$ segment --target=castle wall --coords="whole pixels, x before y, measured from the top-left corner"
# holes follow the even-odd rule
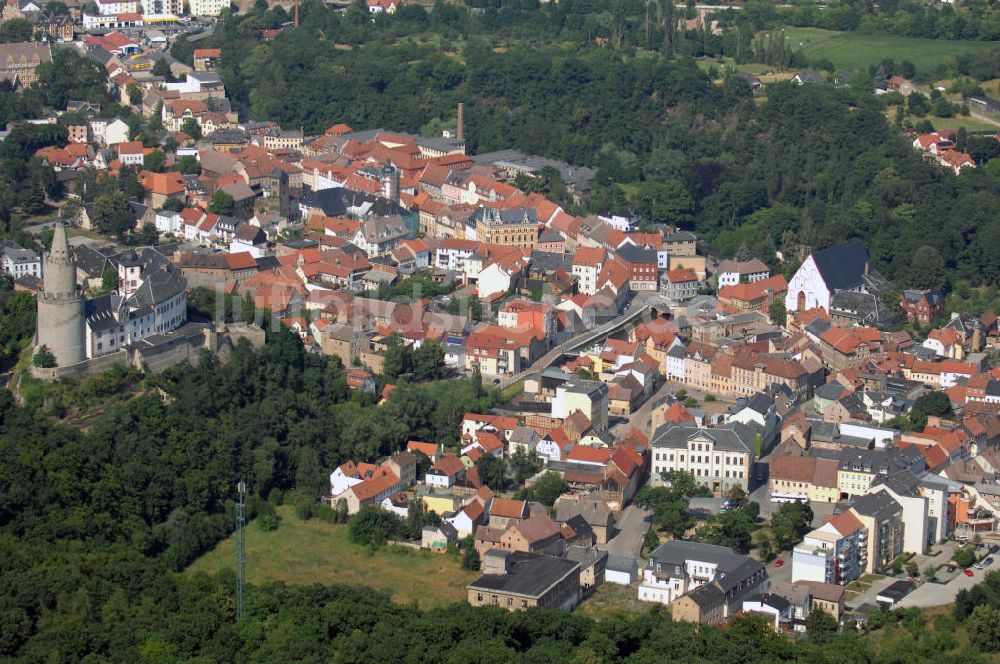
[[[245,324],[233,324],[225,332],[219,333],[209,326],[201,327],[170,335],[165,338],[158,336],[156,345],[145,345],[118,350],[113,353],[82,361],[75,364],[50,368],[31,367],[30,372],[36,378],[49,381],[70,377],[74,378],[103,372],[117,365],[130,365],[147,373],[158,373],[185,361],[195,364],[201,351],[206,350],[217,354],[221,361],[227,361],[232,349],[240,338],[247,338],[255,348],[262,348],[265,340],[265,332],[258,327]]]

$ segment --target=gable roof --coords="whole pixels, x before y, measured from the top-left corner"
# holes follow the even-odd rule
[[[828,288],[832,290],[837,289],[851,290],[861,285],[863,275],[867,273],[869,265],[869,255],[863,242],[858,239],[849,243],[836,245],[814,252],[813,257],[815,264]]]
[[[489,515],[505,518],[523,518],[527,513],[527,503],[522,500],[514,500],[510,499],[494,498],[490,506]]]

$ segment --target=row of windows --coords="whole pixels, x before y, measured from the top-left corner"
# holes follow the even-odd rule
[[[713,458],[716,464],[723,463],[726,465],[744,465],[745,459],[739,456],[733,457],[727,456],[723,457],[717,453]],[[691,463],[712,463],[713,457],[709,455],[699,455],[691,454],[689,458]],[[656,452],[654,455],[654,461],[674,461],[675,457],[674,453]],[[684,462],[686,458],[684,454],[677,455],[679,462]]]
[[[496,605],[500,604],[498,595],[492,594],[490,597],[491,604]],[[514,607],[514,599],[511,597],[506,597],[506,607]],[[522,599],[520,602],[520,608],[527,608],[528,604],[527,600]],[[482,603],[484,599],[484,595],[481,593],[477,593],[477,602]]]

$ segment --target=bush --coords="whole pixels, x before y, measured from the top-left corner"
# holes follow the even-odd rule
[[[44,344],[35,351],[32,362],[35,367],[40,368],[52,368],[56,366],[56,359],[53,353]]]
[[[959,566],[965,568],[969,567],[976,562],[975,550],[974,546],[967,546],[960,549],[956,550],[954,557],[955,563]]]
[[[306,521],[312,518],[315,513],[316,501],[306,496],[300,496],[295,503],[295,515],[301,520]]]
[[[264,532],[271,532],[277,530],[279,523],[279,519],[276,513],[267,513],[265,514],[261,514],[257,519],[257,524],[260,530]]]

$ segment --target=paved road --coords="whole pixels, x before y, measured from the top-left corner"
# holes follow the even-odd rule
[[[597,547],[611,553],[640,559],[642,544],[651,522],[651,512],[631,504],[619,514],[615,524],[617,533],[607,544]]]

